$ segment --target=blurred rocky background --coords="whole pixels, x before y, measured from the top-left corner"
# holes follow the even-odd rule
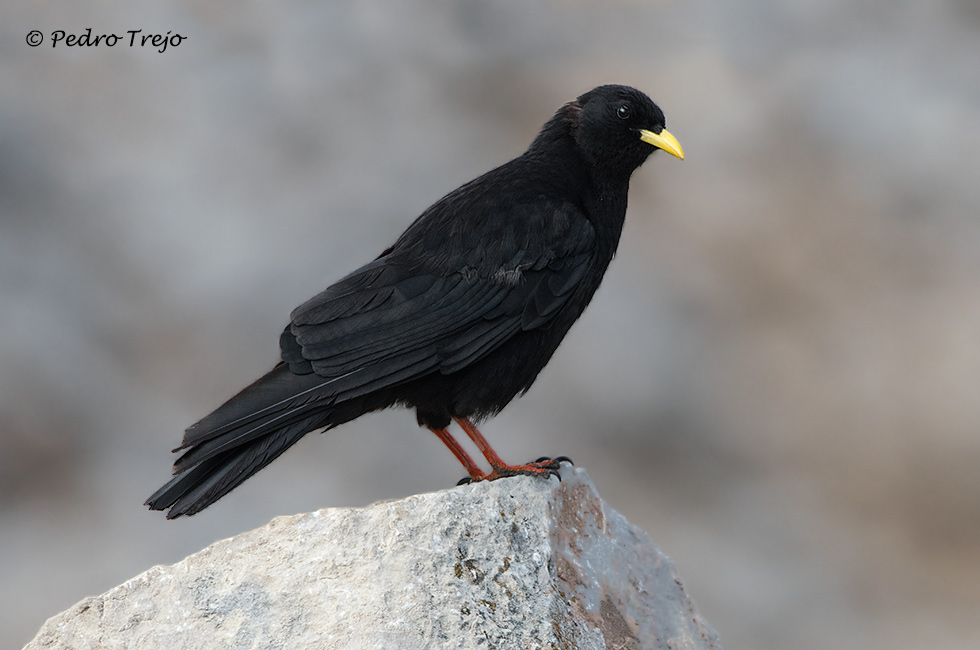
[[[601,291],[529,394],[483,428],[503,456],[517,461],[561,452],[588,469],[604,497],[666,550],[728,650],[978,648],[980,640],[980,7],[970,0],[687,1],[537,0],[132,3],[84,0],[11,3],[2,10],[0,73],[0,646],[18,648],[49,617],[158,563],[172,563],[216,540],[263,524],[276,515],[354,505],[449,487],[464,473],[446,449],[404,410],[371,415],[322,437],[315,434],[201,516],[170,522],[140,505],[166,478],[183,429],[276,363],[278,334],[293,307],[385,248],[425,207],[456,186],[520,153],[559,104],[600,83],[627,83],[646,91],[660,104],[688,160],[656,155],[634,175],[625,237]],[[180,33],[188,38],[177,48],[50,47],[51,31],[84,32]],[[32,28],[46,35],[39,48],[24,43]]]

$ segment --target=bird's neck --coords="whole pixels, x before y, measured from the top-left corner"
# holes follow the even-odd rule
[[[625,220],[630,173],[621,173],[596,166],[593,162],[586,159],[576,141],[574,132],[577,127],[577,111],[572,103],[559,110],[543,128],[524,155],[525,159],[534,163],[539,167],[539,173],[557,186],[562,188],[565,195],[573,198],[592,222],[598,236],[602,250],[601,255],[609,260],[614,254],[620,238]]]
[[[587,213],[596,231],[600,250],[600,256],[607,265],[615,254],[624,226],[627,207],[628,191],[628,179],[619,183],[611,183],[599,178],[595,183],[596,187],[590,198]]]
[[[622,203],[624,214],[630,175],[598,166],[586,158],[577,144],[573,132],[574,122],[560,110],[544,127],[525,153],[523,158],[539,167],[541,174],[547,176],[552,183],[560,184],[570,196],[575,194],[584,205],[593,201],[605,205]]]

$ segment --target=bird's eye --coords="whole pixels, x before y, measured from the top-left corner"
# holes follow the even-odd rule
[[[618,108],[616,113],[619,118],[625,120],[631,118],[632,112],[629,105],[624,104]]]

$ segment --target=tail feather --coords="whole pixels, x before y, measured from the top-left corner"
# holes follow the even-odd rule
[[[271,371],[244,389],[213,412],[186,430],[181,446],[173,451],[189,448],[217,437],[231,429],[241,428],[256,420],[269,417],[292,406],[322,397],[319,390],[325,388],[331,381],[315,374],[297,375],[291,372],[286,364],[280,363]]]
[[[268,464],[310,431],[337,426],[368,412],[389,407],[397,402],[397,394],[387,389],[429,370],[437,363],[434,349],[424,348],[390,358],[384,367],[359,368],[327,377],[313,373],[296,375],[287,364],[282,363],[186,431],[181,446],[174,451],[185,451],[174,464],[174,477],[147,500],[146,505],[155,510],[169,510],[167,518],[194,514],[216,501]]]
[[[280,429],[274,433],[226,451],[200,463],[178,475],[149,498],[146,503],[153,510],[169,510],[167,518],[172,519],[185,515],[192,515],[211,505],[275,459],[308,432],[324,425],[325,418],[323,414],[316,414]]]
[[[311,405],[305,401],[297,405],[292,402],[287,403],[288,408],[280,412],[274,411],[260,418],[251,418],[231,429],[225,428],[224,432],[194,445],[185,451],[174,463],[174,473],[181,473],[209,459],[229,450],[243,446],[250,442],[272,434],[310,416],[310,412],[314,409],[322,413],[329,424],[328,407],[320,404]]]
[[[297,375],[289,371],[288,367],[281,363],[269,373],[242,391],[217,410],[188,429],[180,449],[187,449],[174,464],[174,477],[144,503],[154,510],[168,510],[168,519],[197,513],[219,499],[271,462],[311,430],[339,425],[336,415],[342,415],[349,419],[362,413],[356,405],[349,403],[333,406],[335,395],[322,390],[325,379],[316,375]]]

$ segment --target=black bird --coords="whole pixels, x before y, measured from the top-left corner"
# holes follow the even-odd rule
[[[526,392],[591,299],[615,253],[625,219],[630,174],[658,147],[683,160],[680,143],[666,130],[663,112],[644,94],[627,86],[607,85],[593,89],[561,107],[545,125],[523,155],[458,188],[431,206],[382,254],[295,309],[280,339],[281,363],[185,432],[172,479],[145,502],[153,510],[169,509],[168,518],[195,514],[228,493],[311,431],[336,427],[364,414],[397,405],[416,409],[418,425],[428,427],[447,445],[475,481],[519,474],[545,474],[556,465],[550,460],[514,466],[503,463],[471,421],[499,413],[516,395]],[[488,459],[492,472],[484,473],[446,429],[454,419]]]

